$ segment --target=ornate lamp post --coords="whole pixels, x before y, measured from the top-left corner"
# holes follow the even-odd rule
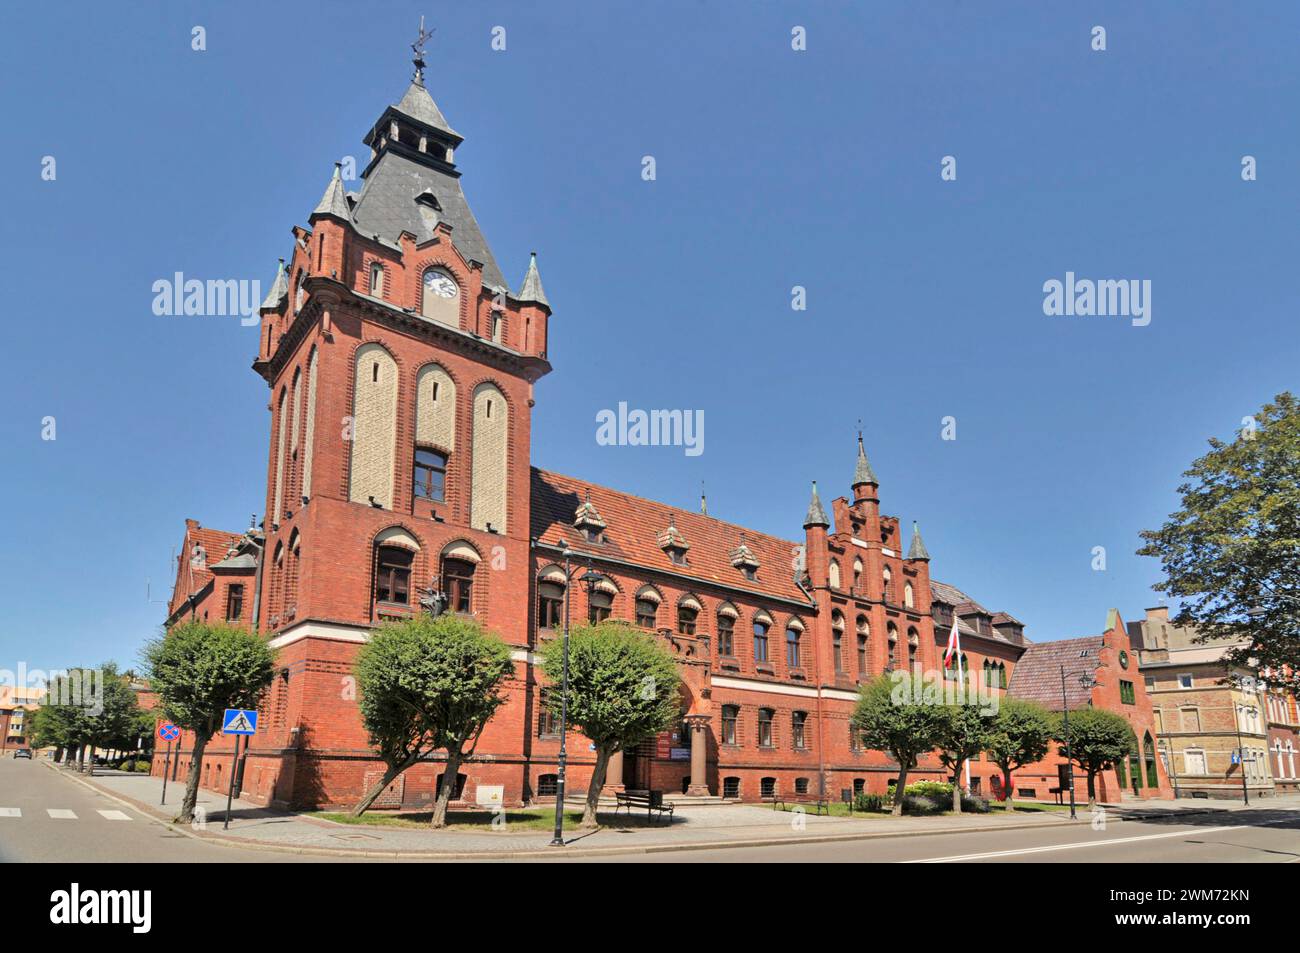
[[[564,622],[562,640],[562,670],[561,693],[560,748],[557,761],[556,806],[553,839],[548,846],[565,847],[563,836],[563,815],[566,786],[567,762],[567,701],[569,689],[569,679],[570,591],[571,587],[570,562],[574,552],[566,546],[564,553],[564,572],[566,580],[564,606]],[[580,579],[589,595],[594,589],[601,576],[592,569],[589,557],[586,571]]]
[[[1073,820],[1077,819],[1074,777],[1070,732],[1068,717],[1068,707],[1066,682],[1067,674],[1071,677],[1078,676],[1081,685],[1090,688],[1097,684],[1092,672],[1084,671],[1066,673],[1063,663],[1060,668],[1062,702],[1063,730],[1067,763],[1067,784],[1069,791],[1070,817]]]

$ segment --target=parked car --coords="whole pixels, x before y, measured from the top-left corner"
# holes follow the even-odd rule
[[[16,759],[32,759],[32,754],[30,749],[16,749],[13,756]]]

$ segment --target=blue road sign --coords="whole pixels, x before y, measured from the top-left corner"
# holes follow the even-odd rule
[[[229,735],[253,735],[256,731],[258,714],[256,710],[226,709],[224,713],[222,732]]]
[[[163,722],[158,729],[158,734],[161,739],[167,741],[171,741],[177,739],[180,734],[180,729],[174,724],[167,722]]]

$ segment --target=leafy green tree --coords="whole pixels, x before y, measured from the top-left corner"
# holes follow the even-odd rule
[[[1210,451],[1193,462],[1178,490],[1182,505],[1160,529],[1141,533],[1146,544],[1137,553],[1159,558],[1166,578],[1154,587],[1179,599],[1181,607],[1173,622],[1197,628],[1202,641],[1230,639],[1245,643],[1226,652],[1228,663],[1240,667],[1256,664],[1270,672],[1270,680],[1300,692],[1300,533],[1300,401],[1288,391],[1264,406],[1230,443],[1209,439]]]
[[[892,676],[881,676],[863,684],[851,721],[860,734],[866,747],[887,752],[897,761],[899,768],[892,811],[895,816],[901,815],[908,774],[917,766],[920,755],[935,748],[945,719],[945,706],[925,700],[913,690],[915,677],[907,673],[896,673]]]
[[[171,722],[193,733],[194,743],[186,786],[177,821],[186,824],[193,820],[204,750],[221,725],[225,708],[255,709],[274,676],[275,653],[262,638],[239,627],[187,620],[146,645],[141,656],[151,684],[159,699],[159,709]]]
[[[1012,780],[1012,773],[1025,765],[1042,760],[1048,752],[1053,734],[1055,722],[1054,716],[1040,705],[1023,700],[1002,698],[986,739],[986,747],[991,759],[1001,770],[1008,811],[1014,811]]]
[[[137,721],[139,710],[135,694],[131,689],[128,682],[118,671],[115,662],[102,664],[94,676],[97,697],[90,706],[83,705],[83,739],[90,747],[88,769],[93,775],[95,751],[119,745],[121,741],[132,729]]]
[[[1137,750],[1136,738],[1128,721],[1118,714],[1102,709],[1086,707],[1070,712],[1068,722],[1072,760],[1086,773],[1089,808],[1096,805],[1096,777],[1101,771],[1114,767]],[[1058,718],[1053,735],[1063,753],[1065,744],[1063,721]]]
[[[473,619],[447,614],[434,618],[426,616],[380,625],[360,652],[356,664],[362,717],[371,741],[387,766],[384,777],[364,796],[351,813],[360,816],[396,777],[432,750],[445,749],[447,753],[444,775],[435,800],[432,827],[445,827],[448,803],[462,762],[471,755],[484,726],[505,700],[502,689],[514,670],[508,647]]]
[[[577,727],[595,744],[596,758],[580,827],[597,827],[597,806],[605,781],[609,759],[615,753],[635,745],[672,726],[680,716],[680,681],[674,657],[654,637],[620,622],[608,621],[592,626],[581,626],[571,631],[569,643],[569,688],[567,712],[568,722]],[[562,683],[563,641],[556,639],[543,646],[543,671],[549,683],[558,688]],[[562,693],[557,690],[550,692],[550,702],[557,717],[561,711]]]
[[[953,703],[943,706],[941,719],[935,741],[941,763],[948,769],[952,778],[952,808],[954,812],[961,813],[961,797],[962,767],[964,763],[980,754],[985,748],[995,717],[981,705]]]

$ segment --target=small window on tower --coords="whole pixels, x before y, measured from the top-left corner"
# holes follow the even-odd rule
[[[384,270],[381,264],[376,262],[371,264],[370,277],[370,292],[372,296],[383,298],[383,286]]]
[[[438,502],[445,502],[445,483],[447,456],[432,450],[417,448],[415,452],[413,485],[415,498]]]

